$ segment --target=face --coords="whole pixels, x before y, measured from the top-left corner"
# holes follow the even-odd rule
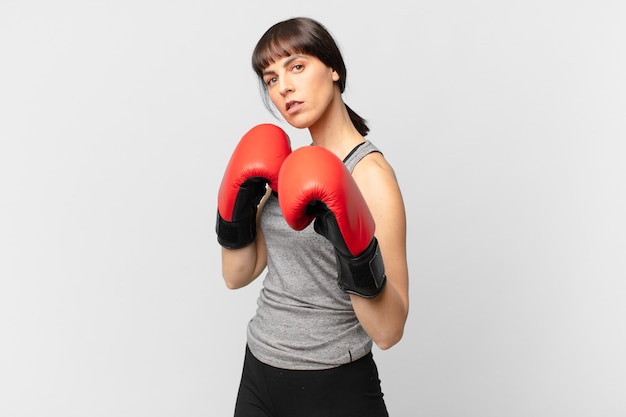
[[[297,128],[307,128],[313,125],[323,117],[338,92],[335,83],[339,78],[338,73],[328,67],[317,58],[309,55],[292,55],[277,60],[264,70],[263,77],[270,99],[288,123]]]

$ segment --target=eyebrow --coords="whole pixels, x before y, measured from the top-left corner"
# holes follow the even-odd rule
[[[289,65],[293,61],[303,57],[302,55],[292,55],[283,63],[283,67],[285,67]],[[264,76],[267,75],[275,74],[275,71],[269,70],[267,70],[262,73]]]

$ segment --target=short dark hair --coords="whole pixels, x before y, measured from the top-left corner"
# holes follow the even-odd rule
[[[270,65],[278,59],[295,54],[302,54],[316,57],[328,67],[333,69],[339,76],[338,85],[341,93],[345,91],[347,72],[346,67],[341,53],[337,44],[328,30],[320,23],[312,19],[304,17],[298,17],[279,22],[270,27],[259,40],[252,54],[252,66],[260,81],[264,94],[265,105],[271,109],[267,95],[267,87],[263,81],[263,71]],[[346,105],[349,114],[353,124],[362,136],[366,136],[369,131],[366,121],[353,111]]]

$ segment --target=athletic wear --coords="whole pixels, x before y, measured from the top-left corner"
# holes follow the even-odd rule
[[[337,265],[333,246],[328,240],[314,231],[312,224],[301,231],[295,231],[286,223],[279,207],[277,196],[274,192],[264,206],[261,217],[261,224],[267,247],[267,273],[257,302],[258,308],[248,327],[248,345],[255,357],[264,363],[279,368],[297,370],[315,370],[332,368],[360,359],[371,351],[372,341],[358,322],[348,295],[337,285]],[[371,142],[366,141],[359,145],[345,158],[344,163],[350,172],[366,154],[379,151]]]
[[[266,365],[255,358],[247,348],[234,417],[389,417],[380,387],[378,371],[371,353],[354,362],[331,369],[310,371],[286,370]]]
[[[313,223],[301,231],[296,231],[287,224],[280,210],[277,195],[274,191],[264,206],[261,216],[261,225],[267,248],[267,272],[258,300],[258,309],[248,326],[248,343],[234,417],[388,417],[377,369],[371,353],[372,341],[361,326],[355,314],[349,296],[337,284],[337,267],[334,247],[327,239],[315,232]],[[343,162],[350,172],[365,155],[379,150],[367,140],[354,149]]]

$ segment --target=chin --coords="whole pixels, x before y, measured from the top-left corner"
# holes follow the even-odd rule
[[[312,123],[306,123],[308,122],[295,120],[289,118],[285,118],[286,122],[293,127],[299,129],[305,129],[310,127]]]

